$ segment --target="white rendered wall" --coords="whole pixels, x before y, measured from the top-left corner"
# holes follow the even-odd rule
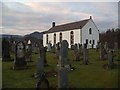
[[[99,32],[97,28],[91,18],[88,23],[82,28],[82,44],[86,43],[86,39],[88,39],[88,48],[91,48],[91,44],[89,43],[90,39],[92,43],[92,40],[95,40],[95,43],[94,48],[96,48],[97,42],[99,39]],[[92,30],[92,34],[89,34],[89,28],[93,29]]]

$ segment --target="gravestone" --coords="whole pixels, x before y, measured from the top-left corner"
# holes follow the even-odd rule
[[[42,58],[44,62],[44,66],[47,66],[47,62],[46,55],[47,50],[46,47],[42,46],[40,48],[40,54],[41,60]]]
[[[46,76],[44,70],[44,54],[41,54],[39,59],[38,57],[36,61],[37,71],[38,81],[36,86],[37,90],[40,90],[44,88],[49,88],[49,83],[47,79],[46,80]],[[42,48],[42,50],[43,50],[43,49]]]
[[[78,61],[80,60],[80,53],[78,47],[78,45],[76,43],[74,46],[74,51],[73,49],[74,52],[75,60]]]
[[[11,60],[10,51],[10,44],[8,40],[4,38],[2,40],[2,58],[3,62],[5,60]]]
[[[59,59],[60,48],[60,44],[59,41],[56,45],[56,58]]]
[[[83,49],[83,63],[86,65],[88,65],[88,53],[87,44],[84,44]]]
[[[16,44],[16,48],[15,59],[13,69],[23,69],[27,68],[27,63],[25,59],[25,44],[21,41]]]
[[[68,73],[70,69],[68,58],[68,42],[65,40],[64,39],[61,43],[60,54],[58,64],[58,88],[68,88],[69,87],[68,82]]]
[[[39,50],[38,43],[35,43],[35,46],[33,48],[33,52],[36,54],[40,53],[39,52]]]
[[[106,52],[104,47],[102,43],[99,43],[99,48],[100,60],[105,60],[106,58]]]
[[[51,42],[49,42],[47,47],[47,51],[51,51],[52,50],[52,46]]]
[[[114,51],[110,50],[108,52],[108,68],[112,69],[114,67],[113,58],[113,52]]]
[[[28,40],[28,42],[26,46],[27,47],[26,50],[26,59],[28,59],[28,61],[32,61],[32,44],[30,40]]]

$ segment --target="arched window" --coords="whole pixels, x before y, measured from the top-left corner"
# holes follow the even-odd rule
[[[48,33],[46,36],[46,44],[48,44]]]
[[[89,28],[89,34],[92,34],[92,30],[93,29]]]
[[[56,43],[56,34],[54,34],[54,46]]]
[[[74,43],[74,32],[72,30],[70,33],[70,44],[73,45]]]
[[[62,39],[62,33],[60,33],[59,36],[59,40],[61,43]]]

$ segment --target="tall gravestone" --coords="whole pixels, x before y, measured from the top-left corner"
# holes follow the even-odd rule
[[[58,60],[59,58],[60,48],[60,44],[59,41],[56,45],[56,56]]]
[[[37,90],[40,90],[44,88],[49,88],[49,83],[47,79],[46,80],[46,76],[44,70],[45,60],[44,47],[41,47],[41,51],[42,49],[41,54],[39,59],[38,57],[36,61],[37,71],[38,81],[36,86]]]
[[[59,57],[58,66],[58,88],[68,88],[69,87],[68,82],[68,71],[70,70],[68,58],[68,42],[65,40],[64,39],[61,43],[60,53]]]
[[[113,51],[112,50],[108,50],[108,66],[111,70],[114,66],[113,57]]]
[[[47,51],[51,51],[52,50],[52,46],[51,42],[49,42],[47,47]]]
[[[14,64],[13,69],[26,69],[27,67],[27,63],[25,59],[25,44],[21,41],[17,43],[16,46],[16,50]]]
[[[32,44],[30,40],[28,40],[28,42],[26,46],[27,47],[26,50],[26,59],[28,59],[28,61],[32,61]]]
[[[8,40],[4,38],[2,40],[2,58],[3,62],[5,60],[11,60],[10,51],[10,44]]]
[[[44,62],[44,66],[48,65],[47,64],[47,60],[46,55],[47,50],[46,47],[42,46],[40,48],[40,56],[41,58]]]
[[[87,44],[84,44],[83,51],[83,63],[86,65],[88,65],[88,53]]]
[[[74,52],[75,60],[78,61],[80,60],[80,54],[79,49],[77,44],[75,44],[74,47]]]

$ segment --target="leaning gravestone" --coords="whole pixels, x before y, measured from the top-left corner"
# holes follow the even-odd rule
[[[68,53],[68,42],[65,40],[64,39],[61,43],[60,56],[59,55],[58,68],[58,88],[68,88],[69,87],[68,82],[68,72],[70,69],[69,65],[68,56],[67,57]]]
[[[88,53],[87,44],[84,44],[83,51],[83,63],[86,65],[88,65]]]
[[[2,38],[2,58],[3,62],[5,60],[11,60],[10,51],[10,44],[8,40],[4,38],[3,40]]]
[[[25,59],[25,44],[21,41],[16,44],[16,48],[15,59],[13,69],[26,69],[27,67],[27,63]]]

